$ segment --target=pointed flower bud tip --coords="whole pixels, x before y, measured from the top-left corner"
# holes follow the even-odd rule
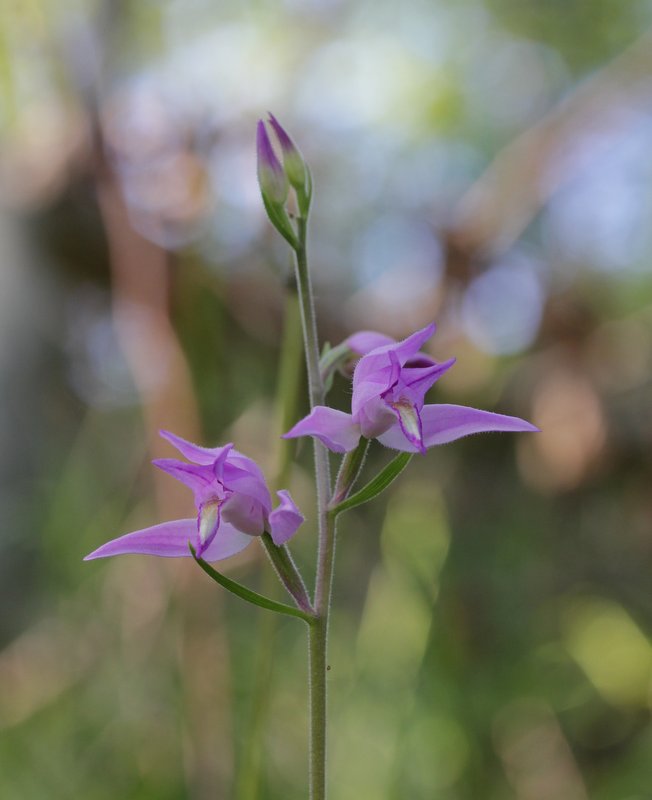
[[[298,152],[297,148],[285,130],[278,121],[276,117],[270,112],[268,112],[269,122],[277,136],[280,145],[284,154],[289,153]]]
[[[298,191],[303,193],[306,189],[307,176],[305,162],[300,152],[286,131],[281,125],[273,114],[269,111],[269,123],[272,127],[276,135],[282,151],[285,171],[290,184]]]
[[[288,186],[286,175],[272,147],[265,124],[261,119],[257,125],[257,164],[258,178],[263,196],[268,202],[277,205],[282,205],[287,198]]]

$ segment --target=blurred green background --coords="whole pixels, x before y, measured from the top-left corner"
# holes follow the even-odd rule
[[[188,494],[148,466],[151,457],[172,455],[155,433],[161,426],[210,445],[230,441],[274,474],[277,427],[274,397],[289,262],[287,248],[265,220],[255,178],[254,121],[272,109],[298,141],[316,176],[311,255],[322,339],[333,343],[365,327],[401,337],[436,319],[432,356],[459,358],[429,400],[475,405],[532,419],[542,434],[473,437],[418,457],[380,501],[342,517],[330,652],[330,783],[332,800],[649,800],[652,796],[652,598],[649,585],[652,562],[652,3],[647,0],[416,0],[412,2],[135,0],[6,0],[0,6],[0,499],[0,797],[10,800],[298,799],[306,797],[306,641],[299,621],[271,619],[219,590],[192,563],[135,557],[82,564],[84,554],[124,531],[189,513]],[[301,444],[290,487],[309,520],[292,549],[309,574],[316,549],[308,442]],[[269,569],[257,544],[223,568],[252,587],[270,591]],[[344,407],[349,388],[340,380],[332,400]],[[368,470],[389,457],[376,445]]]

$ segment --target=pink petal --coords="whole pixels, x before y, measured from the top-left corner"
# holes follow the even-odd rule
[[[401,373],[401,365],[397,356],[393,349],[389,349],[388,354],[390,361],[390,372],[388,380],[389,384],[389,387],[393,387],[398,381]]]
[[[198,493],[212,482],[213,478],[212,470],[195,464],[190,464],[173,459],[153,459],[152,464],[181,482],[193,490],[193,492]]]
[[[222,519],[232,525],[240,531],[251,536],[263,534],[265,518],[268,508],[263,506],[259,501],[249,495],[238,492],[234,492],[224,504],[222,511]]]
[[[357,415],[357,420],[359,424],[362,435],[369,439],[378,437],[390,428],[396,421],[396,414],[387,403],[380,395],[376,395],[368,400],[359,411]]]
[[[422,345],[434,334],[436,327],[434,323],[430,324],[398,343],[394,342],[376,348],[365,355],[358,364],[356,371],[360,371],[360,379],[388,364],[388,351],[394,351],[401,365],[418,353]]]
[[[486,432],[535,432],[539,430],[536,426],[519,418],[463,406],[443,404],[425,405],[421,412],[424,445],[428,447],[447,443],[472,434]],[[410,443],[397,425],[378,438],[382,444],[395,449],[416,453],[416,448]]]
[[[160,430],[159,434],[168,441],[180,452],[187,458],[197,464],[212,464],[221,456],[224,450],[230,450],[234,445],[228,444],[223,447],[211,448],[203,447],[192,443],[168,431]]]
[[[223,476],[224,484],[235,492],[246,495],[258,501],[268,513],[271,509],[271,497],[263,474],[260,468],[254,461],[235,450],[231,450],[228,461],[225,465]]]
[[[385,446],[397,450],[408,452],[419,452],[418,447],[408,440],[404,433],[398,420],[396,420],[394,424],[384,433],[377,437],[378,441]]]
[[[221,448],[218,448],[220,451],[212,465],[212,470],[215,477],[218,481],[223,482],[223,475],[225,467],[230,456],[233,451],[232,449],[233,445],[229,444]]]
[[[376,348],[360,359],[354,371],[353,382],[352,413],[357,415],[362,406],[373,397],[386,391],[390,386],[395,375],[395,362],[400,366],[417,354],[422,344],[434,334],[436,326],[432,323],[399,343],[394,343]]]
[[[294,438],[308,435],[316,437],[334,452],[343,453],[354,449],[357,445],[360,438],[360,429],[350,414],[324,406],[316,406],[310,414],[296,424],[291,430],[284,434],[282,438]]]
[[[438,405],[425,405],[421,413],[423,427],[424,443],[427,447],[447,443],[471,434],[486,432],[539,432],[538,428],[530,423],[517,417],[499,414],[483,410],[462,406],[444,404]]]
[[[443,374],[455,364],[456,360],[454,357],[444,362],[434,364],[430,367],[411,368],[407,367],[403,369],[401,377],[405,383],[412,391],[420,393],[422,397]]]
[[[304,520],[303,516],[289,494],[286,490],[282,490],[276,493],[280,501],[280,505],[270,513],[269,518],[270,534],[275,544],[279,546],[291,538],[295,533]]]
[[[381,346],[395,344],[395,340],[390,337],[378,332],[372,331],[360,331],[353,334],[349,337],[344,342],[351,350],[360,355],[365,355],[371,351]]]
[[[232,524],[222,520],[218,532],[202,556],[205,561],[216,561],[228,558],[238,553],[247,547],[252,542],[253,537],[236,529]]]
[[[364,358],[359,362],[354,373],[353,380],[352,403],[351,407],[353,416],[356,418],[360,412],[367,404],[380,398],[381,395],[388,390],[391,384],[392,370],[389,358],[386,353],[383,357],[386,362],[385,369],[377,369],[371,374],[365,376],[358,370]]]
[[[194,518],[166,522],[133,532],[124,535],[106,543],[85,557],[84,561],[105,557],[128,554],[141,554],[165,557],[182,557],[189,556],[188,542],[192,541],[196,546],[197,542],[197,522]]]
[[[106,557],[129,554],[139,554],[166,557],[187,557],[191,555],[188,546],[189,541],[197,548],[197,520],[193,518],[166,522],[124,535],[108,542],[84,558],[85,561]],[[238,531],[230,523],[222,522],[217,534],[203,555],[204,560],[214,561],[229,557],[243,550],[251,541],[252,537]]]
[[[416,355],[424,343],[433,336],[436,330],[435,322],[430,324],[416,332],[399,343],[395,347],[395,352],[402,366],[410,358]]]

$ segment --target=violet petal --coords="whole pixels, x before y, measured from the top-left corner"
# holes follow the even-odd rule
[[[404,368],[402,372],[402,378],[407,385],[411,390],[420,393],[422,397],[442,375],[455,364],[456,360],[454,357],[444,362],[436,364],[430,367],[426,367]]]
[[[187,486],[197,493],[209,485],[213,478],[212,470],[210,467],[191,464],[173,459],[153,459],[152,464],[156,467],[167,473]]]
[[[395,375],[395,364],[402,366],[417,354],[421,345],[435,332],[435,325],[432,323],[399,343],[381,346],[373,350],[359,360],[354,371],[353,380],[352,413],[356,417],[361,408],[374,396],[381,394],[388,390]]]
[[[539,430],[536,426],[519,418],[463,406],[443,404],[425,405],[421,412],[424,443],[426,447],[447,443],[472,434],[486,432],[535,432]],[[394,449],[416,453],[416,448],[410,443],[397,425],[378,438],[381,443]]]
[[[468,407],[455,405],[442,404],[423,406],[422,415],[424,442],[427,447],[452,441],[471,434],[486,432],[539,432],[538,428],[532,424],[520,418]]]
[[[352,450],[357,446],[360,436],[360,429],[350,414],[324,406],[316,406],[308,416],[298,422],[291,430],[284,434],[282,438],[294,438],[307,435],[314,436],[324,443],[333,452],[343,453]]]
[[[269,518],[270,534],[275,544],[279,546],[289,540],[295,533],[304,520],[303,516],[289,494],[286,490],[276,492],[280,502],[279,506],[270,513]]]
[[[419,351],[424,343],[433,336],[436,330],[436,323],[431,323],[400,342],[396,345],[395,352],[402,366],[410,358],[416,355]]]
[[[382,346],[396,344],[395,340],[390,337],[378,332],[372,331],[359,331],[347,338],[344,343],[349,347],[349,349],[362,356],[377,348]]]
[[[192,541],[196,546],[197,542],[197,520],[194,518],[169,521],[123,535],[106,543],[85,557],[85,561],[100,558],[128,554],[137,554],[152,555],[164,557],[180,557],[189,556],[188,542]]]
[[[370,439],[378,437],[390,428],[396,421],[396,415],[386,401],[379,395],[374,395],[360,408],[356,418],[363,436]]]
[[[240,531],[252,536],[262,534],[264,530],[265,517],[268,509],[252,496],[235,491],[224,503],[222,511],[222,519],[231,524]]]
[[[247,495],[259,502],[267,513],[271,509],[271,497],[263,474],[259,466],[251,459],[232,449],[224,469],[224,483],[236,493]]]
[[[238,553],[246,548],[252,542],[253,537],[239,531],[232,525],[222,519],[218,532],[204,552],[202,558],[206,561],[216,561],[228,558]]]
[[[192,443],[166,430],[160,430],[159,434],[173,445],[181,454],[194,463],[203,465],[212,464],[218,459],[224,450],[230,450],[233,446],[232,442],[222,447],[208,448]]]
[[[354,391],[356,383],[368,379],[377,372],[389,366],[389,350],[394,352],[400,364],[404,365],[406,361],[416,355],[425,341],[433,335],[436,329],[436,324],[432,323],[398,343],[387,344],[374,349],[361,358],[356,368],[354,376]]]

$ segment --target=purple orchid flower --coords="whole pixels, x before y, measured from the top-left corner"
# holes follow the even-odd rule
[[[166,522],[124,535],[105,544],[87,556],[84,560],[134,553],[170,557],[190,556],[188,542],[193,543],[197,556],[209,561],[225,559],[243,550],[256,537],[268,531],[276,545],[281,545],[294,535],[304,518],[286,490],[277,492],[281,504],[272,511],[271,497],[261,470],[254,461],[235,450],[231,444],[215,448],[205,448],[189,442],[167,431],[160,431],[161,435],[166,439],[192,463],[171,459],[156,459],[152,463],[193,490],[198,517]]]
[[[386,446],[400,451],[424,453],[428,447],[446,443],[474,433],[496,431],[539,431],[535,426],[521,419],[463,406],[444,404],[424,405],[425,393],[455,362],[454,358],[440,364],[418,350],[435,333],[435,325],[431,324],[398,343],[376,332],[364,331],[349,337],[347,343],[351,351],[363,354],[353,372],[352,414],[319,405],[283,436],[290,438],[308,435],[318,438],[332,451],[342,453],[354,450],[361,437],[376,438]]]
[[[355,333],[348,337],[343,343],[348,349],[359,356],[363,356],[375,349],[385,345],[392,345],[397,343],[392,337],[379,332],[363,330]]]

